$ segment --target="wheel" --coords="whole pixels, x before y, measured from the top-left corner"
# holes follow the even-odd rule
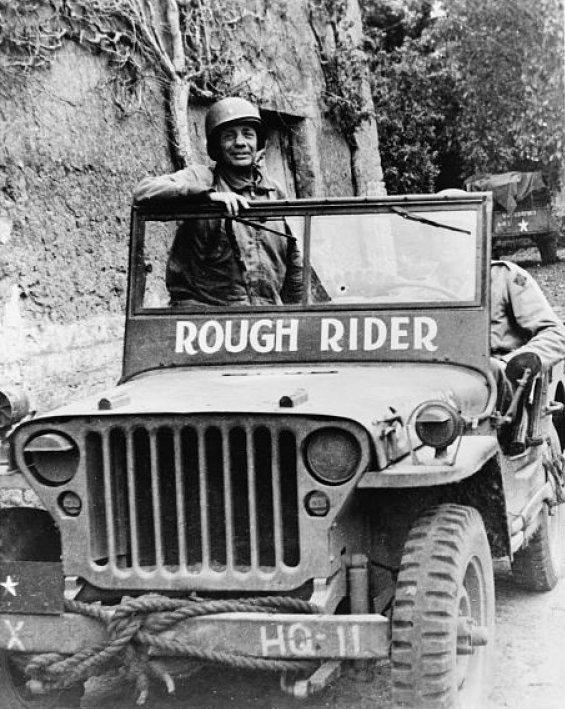
[[[393,706],[426,709],[483,707],[481,699],[485,688],[489,654],[494,634],[494,586],[491,553],[481,515],[473,508],[452,504],[445,504],[430,510],[420,517],[411,528],[404,547],[393,606],[391,648]]]
[[[565,514],[564,505],[560,505],[551,509],[551,515],[549,506],[545,503],[540,513],[540,522],[539,527],[527,544],[515,553],[512,565],[512,574],[517,585],[531,591],[544,592],[553,589],[559,580],[563,553],[563,536],[565,521]]]
[[[555,233],[549,233],[541,236],[536,239],[536,243],[540,254],[542,265],[547,265],[555,263],[559,261],[557,253],[557,239]]]
[[[23,670],[27,661],[23,657],[19,658],[17,654],[0,651],[0,709],[68,709],[79,707],[84,688],[82,685],[57,692],[53,692],[46,695],[37,695],[30,692],[26,685],[28,678]]]

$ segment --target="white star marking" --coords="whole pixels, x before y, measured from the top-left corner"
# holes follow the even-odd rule
[[[15,628],[10,621],[5,619],[4,622],[10,634],[10,637],[8,641],[7,649],[14,649],[16,650],[25,651],[25,647],[18,634],[20,633],[24,626],[24,622],[20,621],[16,623]]]
[[[528,221],[522,218],[521,223],[520,221],[518,225],[520,229],[520,232],[527,232],[528,230]]]
[[[8,575],[5,582],[0,582],[0,586],[4,587],[6,593],[8,593],[15,597],[17,596],[16,588],[20,583],[13,581],[10,575]]]

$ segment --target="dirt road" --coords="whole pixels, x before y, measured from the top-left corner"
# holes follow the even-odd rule
[[[533,594],[520,591],[514,587],[508,575],[499,575],[496,579],[497,627],[492,688],[488,709],[499,709],[505,707],[516,709],[562,709],[565,705],[565,577],[551,593]],[[565,571],[565,557],[562,571]]]
[[[496,573],[497,630],[489,701],[485,709],[562,709],[565,705],[565,577],[551,593],[537,594],[525,593],[515,588],[503,563]],[[385,662],[374,682],[360,682],[345,676],[321,694],[302,703],[281,694],[275,676],[259,673],[244,673],[207,667],[178,685],[176,698],[167,698],[157,690],[148,704],[148,709],[271,709],[385,709],[389,706],[389,666]],[[98,683],[91,687],[83,702],[84,709],[129,709],[132,705],[116,683]]]

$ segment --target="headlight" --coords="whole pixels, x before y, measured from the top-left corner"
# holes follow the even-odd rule
[[[0,390],[0,429],[5,429],[14,425],[28,414],[30,409],[29,400],[26,393],[21,389],[13,388],[11,389],[4,389]]]
[[[326,427],[318,430],[309,435],[304,444],[304,454],[307,465],[312,475],[327,484],[342,484],[351,478],[355,473],[359,465],[362,453],[360,444],[356,437],[347,431],[334,427]]]
[[[44,432],[34,436],[28,440],[23,449],[25,463],[33,475],[46,485],[58,486],[67,483],[74,475],[78,467],[80,455],[77,445],[71,438],[59,433],[51,432]]]
[[[463,433],[463,420],[460,414],[451,406],[442,402],[430,402],[421,406],[415,416],[414,425],[417,434],[423,444],[439,449],[447,448]]]

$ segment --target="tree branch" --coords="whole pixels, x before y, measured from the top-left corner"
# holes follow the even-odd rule
[[[173,64],[176,74],[183,75],[186,71],[187,67],[182,38],[179,10],[177,0],[167,0],[166,11],[168,25],[171,38],[173,60]]]

